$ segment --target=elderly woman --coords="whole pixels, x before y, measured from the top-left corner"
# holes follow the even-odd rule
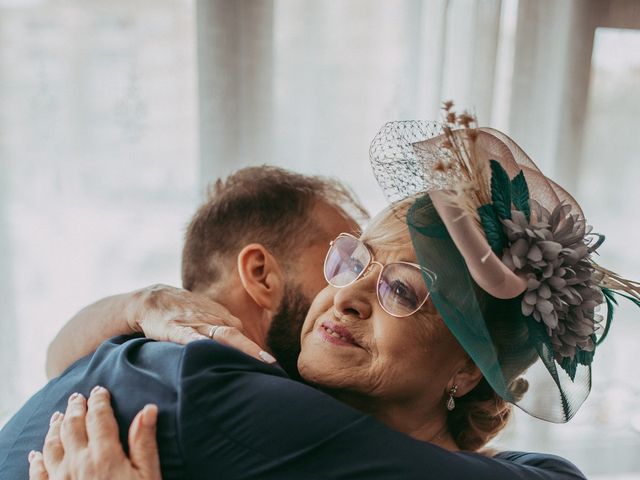
[[[510,405],[493,392],[484,380],[481,372],[448,329],[430,300],[425,278],[437,283],[434,273],[418,264],[407,226],[401,219],[405,204],[384,211],[373,220],[360,239],[344,234],[335,239],[328,251],[324,273],[330,285],[319,293],[313,303],[303,326],[298,367],[303,378],[348,404],[370,414],[395,429],[421,440],[434,442],[450,450],[479,450],[506,425],[511,413]]]
[[[431,161],[434,170],[457,180],[440,193],[414,182],[399,200],[373,220],[359,239],[345,232],[331,242],[323,269],[328,286],[316,296],[303,325],[298,369],[304,380],[398,431],[449,450],[479,451],[506,425],[513,403],[537,417],[553,421],[568,421],[587,396],[598,320],[593,311],[604,295],[610,295],[614,287],[635,294],[638,286],[596,266],[589,257],[598,245],[588,242],[582,216],[563,207],[567,196],[549,183],[543,185],[536,169],[520,159],[522,178],[512,167],[521,152],[501,135],[474,129],[460,135],[447,126],[442,136],[411,138],[405,144],[421,162]],[[156,459],[149,455],[150,467],[136,451],[139,434],[151,431],[134,422],[131,438],[133,465],[144,469],[135,470],[121,452],[112,455],[129,478],[159,478]],[[537,478],[580,478],[580,474],[568,463],[558,462],[545,473],[544,468],[536,470]],[[48,442],[59,450],[46,467],[64,473],[59,434],[61,418],[54,419]],[[383,139],[394,133],[394,149],[407,131],[405,124],[380,132]],[[402,182],[386,171],[384,187],[393,198]],[[42,474],[42,456],[32,455],[32,479]],[[85,463],[96,462],[94,472],[101,472],[100,460],[85,458]],[[78,448],[87,448],[86,434],[76,425],[85,443]],[[70,402],[70,406],[84,414],[84,407]],[[536,390],[546,395],[531,398]],[[525,177],[532,185],[531,195]]]

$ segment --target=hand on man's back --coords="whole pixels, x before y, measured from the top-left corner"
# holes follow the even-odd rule
[[[110,402],[110,396],[107,390],[101,387],[95,387],[87,402],[82,395],[75,394],[71,396],[65,414],[57,412],[53,415],[44,445],[43,452],[30,452],[29,457],[29,480],[110,480],[116,478],[120,480],[162,480],[156,438],[157,406],[148,405],[136,415],[129,429],[130,459],[126,456],[120,443],[117,423]]]

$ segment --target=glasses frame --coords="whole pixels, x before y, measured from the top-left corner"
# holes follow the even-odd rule
[[[387,266],[400,264],[416,268],[431,278],[434,284],[437,277],[435,273],[418,264],[409,262],[401,261],[391,262],[386,264],[376,261],[374,256],[369,246],[357,237],[348,233],[341,233],[335,239],[330,242],[323,266],[323,274],[328,284],[336,288],[344,288],[353,284],[362,278],[372,269],[374,265],[380,265],[380,269],[376,283],[376,297],[381,308],[388,314],[397,318],[404,318],[413,315],[421,309],[427,301],[430,296],[431,291],[427,287],[427,295],[417,308],[409,313],[401,315],[390,312],[384,305],[380,297],[380,287],[383,271]],[[329,256],[334,243],[342,237],[348,237],[358,242],[364,246],[369,255],[368,263],[364,267],[362,271],[352,280],[347,284],[340,286],[334,285],[327,277],[326,269]]]

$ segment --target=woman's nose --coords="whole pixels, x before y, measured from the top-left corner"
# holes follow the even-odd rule
[[[343,316],[349,316],[361,319],[369,318],[372,312],[373,302],[377,302],[376,292],[378,275],[376,271],[371,271],[376,268],[372,266],[363,276],[350,285],[337,290],[334,299],[334,306],[336,311]]]

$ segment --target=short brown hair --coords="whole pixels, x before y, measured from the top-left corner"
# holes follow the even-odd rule
[[[341,208],[345,213],[354,213],[364,217],[367,213],[358,203],[349,189],[337,180],[318,176],[308,176],[291,172],[281,168],[263,165],[239,170],[224,180],[219,180],[210,186],[207,200],[198,209],[187,229],[182,259],[182,282],[185,289],[193,291],[206,288],[221,278],[223,262],[234,258],[244,245],[254,242],[262,244],[280,260],[285,252],[291,253],[297,247],[306,246],[313,242],[313,236],[308,233],[318,231],[311,228],[314,220],[310,212],[319,201]]]

